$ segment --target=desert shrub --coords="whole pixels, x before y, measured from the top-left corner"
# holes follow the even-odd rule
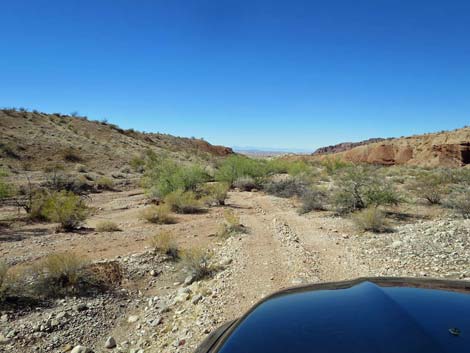
[[[95,184],[98,190],[114,190],[114,184],[112,180],[110,178],[102,176],[103,177],[99,177],[96,181]]]
[[[64,253],[57,253],[48,255],[32,268],[32,275],[33,291],[36,296],[48,298],[49,297],[58,297],[70,295],[82,294],[95,285],[95,280],[92,273],[87,268],[88,263],[83,257],[73,253],[66,252]]]
[[[224,215],[224,222],[221,226],[220,230],[218,231],[217,235],[223,238],[226,238],[236,234],[245,233],[246,229],[240,221],[240,217],[235,214],[232,210],[225,210]]]
[[[337,158],[333,158],[327,157],[321,161],[321,164],[325,169],[329,175],[331,175],[344,168],[350,167],[352,165],[349,163],[344,161],[344,160]]]
[[[1,169],[0,170],[0,200],[7,198],[13,195],[13,186],[8,183],[6,179],[7,175],[7,173]]]
[[[146,163],[144,158],[140,157],[133,157],[129,163],[131,167],[135,172],[142,173],[145,171],[145,165]]]
[[[211,266],[212,253],[208,250],[203,249],[199,248],[195,248],[184,251],[182,255],[183,264],[186,271],[194,277],[194,280],[201,280],[208,277],[212,276],[215,271],[215,267]]]
[[[141,214],[143,219],[151,223],[160,224],[172,224],[176,222],[175,218],[171,214],[171,210],[169,206],[165,204],[166,205],[151,206],[143,210]]]
[[[41,212],[46,219],[50,221],[60,223],[61,228],[66,231],[74,230],[86,219],[89,214],[89,209],[86,205],[83,199],[78,196],[68,191],[52,192],[46,199]]]
[[[362,166],[344,167],[343,172],[338,174],[335,181],[336,188],[332,197],[333,205],[338,213],[343,214],[363,209],[371,205],[375,206],[397,204],[402,200],[392,185],[381,180],[372,174]]]
[[[191,191],[184,191],[180,189],[172,192],[165,197],[164,200],[165,204],[169,206],[169,207],[173,212],[180,213],[184,214],[197,213],[202,211],[202,202],[196,198],[196,194]]]
[[[5,286],[7,277],[8,267],[4,262],[0,262],[0,301],[1,303],[7,291],[6,284]]]
[[[226,182],[233,185],[236,180],[242,177],[250,177],[254,179],[264,177],[267,173],[266,165],[264,162],[251,159],[247,157],[235,155],[226,158],[222,161],[217,170],[215,174],[215,179],[218,181]]]
[[[111,221],[100,221],[96,226],[96,231],[101,232],[111,232],[120,231],[120,229],[117,224]]]
[[[169,231],[163,231],[156,234],[150,239],[150,245],[157,251],[170,257],[171,259],[175,260],[179,258],[180,252],[179,248],[174,238],[173,234]]]
[[[198,165],[194,165],[186,166],[178,164],[174,161],[168,158],[150,154],[147,161],[143,181],[144,186],[147,188],[149,194],[154,197],[164,197],[170,193],[180,189],[186,191],[195,191],[198,185],[208,181],[209,177],[202,167]]]
[[[207,204],[225,205],[225,201],[228,195],[229,185],[226,183],[219,182],[215,183],[205,184],[202,188],[202,192],[205,196],[205,200]]]
[[[63,190],[72,192],[76,194],[85,194],[90,191],[91,191],[92,187],[91,185],[87,183],[87,179],[81,175],[77,177],[67,174],[64,170],[64,166],[59,164],[57,165],[49,166],[44,169],[45,175],[45,181],[42,186],[50,190],[57,191],[61,191]]]
[[[284,180],[276,181],[270,181],[263,184],[263,188],[265,192],[279,197],[288,198],[295,196],[300,196],[304,194],[307,188],[307,184],[304,180],[296,178],[289,178]]]
[[[305,189],[300,198],[301,200],[301,205],[299,209],[299,214],[304,214],[313,211],[317,211],[326,210],[328,201],[328,196],[326,192],[320,189],[316,188]]]
[[[67,162],[73,163],[77,163],[82,161],[82,159],[80,155],[77,151],[72,148],[67,148],[63,153],[63,160]]]
[[[416,195],[417,196],[425,200],[430,204],[440,204],[445,196],[449,191],[449,179],[447,175],[441,171],[429,172],[424,172],[424,171],[417,176],[415,182],[411,186]]]
[[[275,158],[268,161],[267,160],[266,169],[269,174],[282,174],[287,173],[292,176],[296,176],[302,174],[308,173],[311,169],[310,165],[304,161],[293,161],[282,158]]]
[[[253,177],[249,176],[242,176],[240,177],[239,177],[232,183],[233,187],[237,188],[243,191],[250,191],[259,187],[257,183]]]
[[[447,202],[447,206],[453,209],[457,213],[464,217],[464,218],[469,219],[470,217],[470,190],[467,189],[462,191],[457,191],[451,194]]]
[[[376,207],[370,207],[360,211],[354,214],[352,218],[357,228],[362,231],[369,231],[377,233],[383,232],[388,229],[387,224],[384,213],[380,209]]]

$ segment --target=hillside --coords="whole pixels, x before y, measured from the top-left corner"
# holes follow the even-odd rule
[[[371,138],[366,140],[357,142],[345,142],[337,144],[319,148],[317,150],[316,149],[312,155],[316,155],[329,154],[337,153],[349,150],[356,147],[373,143],[380,142],[381,142],[388,139],[380,138]]]
[[[5,109],[0,111],[0,164],[11,169],[22,169],[39,170],[50,164],[61,163],[72,166],[78,164],[83,164],[92,170],[101,171],[110,171],[117,170],[125,166],[134,158],[147,149],[169,153],[185,159],[208,159],[233,153],[231,149],[223,146],[214,146],[203,140],[190,138],[175,137],[167,134],[151,133],[143,133],[132,130],[124,130],[112,124],[106,122],[90,121],[84,118],[58,114],[50,114]]]
[[[369,143],[358,146],[350,146],[344,150],[333,153],[315,153],[312,157],[321,159],[335,157],[348,161],[358,163],[367,163],[385,165],[414,165],[428,167],[457,167],[470,164],[470,126],[465,128],[448,131],[385,140],[377,142]]]

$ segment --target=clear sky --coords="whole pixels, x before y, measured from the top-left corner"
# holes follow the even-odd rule
[[[75,110],[94,119],[106,119],[125,128],[187,136],[203,137],[211,142],[226,145],[313,149],[323,145],[372,137],[398,136],[456,128],[470,123],[470,1],[398,0],[292,0],[286,1],[230,0],[127,0],[11,0],[0,1],[0,105],[33,108],[43,111],[69,113]]]

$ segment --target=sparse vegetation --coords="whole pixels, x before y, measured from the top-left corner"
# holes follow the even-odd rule
[[[319,211],[327,209],[328,196],[326,192],[316,187],[311,187],[313,188],[306,189],[301,196],[301,206],[299,209],[299,214],[304,214],[313,211]]]
[[[228,183],[231,185],[236,187],[234,184],[237,179],[250,177],[252,180],[264,177],[267,173],[267,169],[265,163],[256,160],[241,156],[231,156],[224,159],[219,166],[216,172],[215,176],[216,180]]]
[[[120,230],[119,226],[115,223],[111,221],[100,221],[96,226],[96,231],[101,232],[113,232],[120,231]]]
[[[171,210],[169,205],[163,204],[156,206],[154,205],[147,208],[142,211],[142,218],[151,223],[160,224],[172,224],[176,222],[176,218],[171,215]]]
[[[240,189],[242,191],[251,191],[254,189],[258,189],[258,185],[253,177],[249,176],[243,176],[239,177],[232,183],[233,187]]]
[[[99,177],[96,181],[95,183],[97,187],[98,190],[106,190],[110,191],[114,190],[114,184],[112,180],[110,178],[106,177]]]
[[[426,171],[422,171],[417,177],[415,182],[412,186],[412,190],[413,188],[417,197],[425,199],[428,203],[433,205],[440,204],[446,194],[448,194],[449,175],[444,173],[441,171],[432,172]]]
[[[4,262],[0,261],[0,303],[2,302],[7,291],[6,282],[8,270],[8,267]]]
[[[268,193],[279,197],[288,198],[295,196],[302,196],[306,192],[307,188],[307,184],[304,180],[297,178],[288,178],[283,180],[277,181],[270,181],[264,184],[263,187],[264,191]]]
[[[353,214],[352,218],[357,228],[361,231],[369,231],[377,233],[383,232],[389,230],[383,211],[376,207],[370,207],[363,210],[357,212]]]
[[[33,267],[32,275],[33,281],[33,291],[36,296],[46,298],[82,294],[92,288],[96,282],[92,274],[87,268],[88,263],[83,257],[73,253],[67,252],[65,253],[56,253],[48,255]]]
[[[0,201],[13,195],[13,186],[9,183],[6,181],[7,173],[1,169],[0,170]]]
[[[194,248],[185,251],[182,255],[183,264],[187,272],[193,276],[195,280],[201,280],[208,277],[212,276],[216,269],[211,265],[211,261],[213,254],[209,250],[198,248]]]
[[[448,206],[453,209],[456,213],[461,215],[463,218],[470,219],[470,190],[467,189],[462,191],[451,194],[447,203]]]
[[[184,191],[180,189],[167,194],[164,200],[165,204],[174,212],[184,214],[198,213],[203,210],[202,205],[202,201],[198,200],[195,193],[191,191]]]
[[[205,184],[202,188],[202,192],[205,196],[205,202],[210,205],[216,204],[217,205],[225,205],[225,201],[227,197],[229,187],[228,183],[219,182],[215,183]]]
[[[174,234],[169,231],[161,231],[153,236],[150,240],[150,245],[157,251],[168,256],[173,260],[178,259],[180,255],[180,251],[178,246],[174,238]]]
[[[82,159],[80,155],[77,151],[72,148],[67,148],[63,153],[63,160],[67,162],[73,163],[77,163],[82,161]]]
[[[246,229],[240,221],[240,217],[236,215],[234,211],[230,210],[225,210],[224,215],[224,222],[221,227],[217,235],[223,238],[227,238],[234,235],[246,232]]]

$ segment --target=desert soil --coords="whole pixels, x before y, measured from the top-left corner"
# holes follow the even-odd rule
[[[96,213],[87,223],[88,228],[78,233],[55,233],[51,225],[22,225],[17,228],[0,230],[0,255],[12,265],[36,260],[50,252],[72,250],[92,260],[118,261],[124,267],[126,280],[119,294],[92,298],[75,298],[59,301],[51,307],[21,312],[5,311],[0,319],[0,351],[17,352],[65,352],[78,345],[90,347],[95,352],[191,352],[213,330],[224,322],[238,317],[260,299],[282,288],[309,283],[350,279],[358,277],[384,275],[470,279],[470,222],[452,219],[414,220],[412,224],[399,224],[393,233],[376,235],[356,233],[350,220],[321,211],[299,216],[292,200],[279,198],[259,192],[231,192],[225,206],[212,208],[205,214],[179,215],[177,224],[160,226],[147,223],[139,218],[140,211],[147,206],[145,196],[140,189],[121,192],[108,192],[91,196]],[[161,229],[172,230],[181,248],[204,247],[214,251],[213,262],[221,269],[212,278],[191,283],[179,264],[154,255],[148,245],[148,238]],[[215,235],[223,219],[223,210],[232,208],[248,231],[225,240]],[[92,229],[101,220],[112,220],[120,226],[121,232],[99,233]],[[118,346],[112,350],[105,348],[105,342],[112,335]]]

